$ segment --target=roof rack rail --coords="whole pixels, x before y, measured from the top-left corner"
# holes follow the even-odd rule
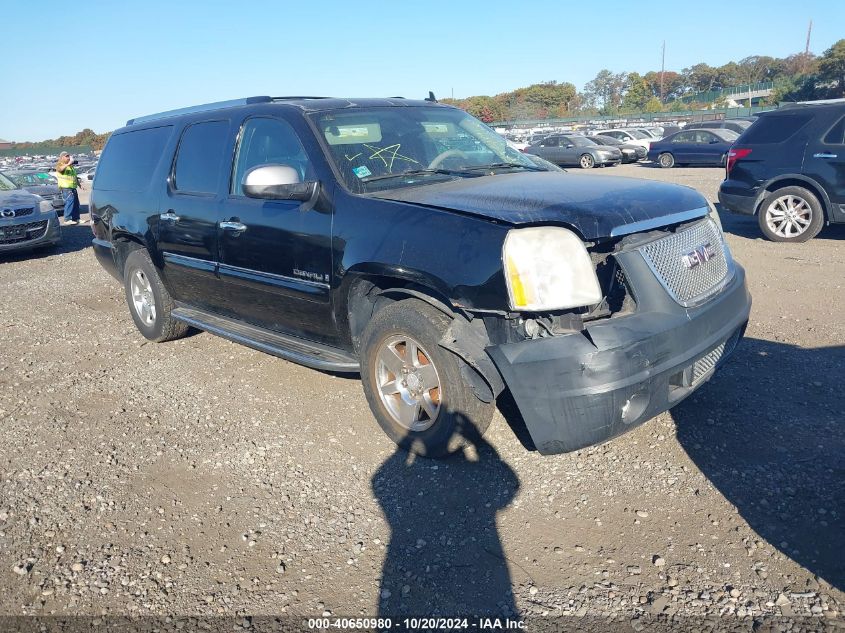
[[[255,96],[253,97],[216,102],[183,108],[166,111],[154,114],[136,117],[127,121],[126,125],[153,121],[157,120],[186,114],[217,110],[230,107],[259,103],[268,103],[274,100],[268,96]]]
[[[329,99],[332,97],[320,96],[279,96],[275,97],[272,97],[271,101],[289,100],[312,99]]]

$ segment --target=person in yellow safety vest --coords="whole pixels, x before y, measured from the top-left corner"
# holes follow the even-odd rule
[[[56,168],[58,184],[64,203],[64,217],[66,225],[75,225],[80,223],[80,205],[77,190],[79,183],[76,171],[73,165],[72,158],[68,152],[61,152]]]

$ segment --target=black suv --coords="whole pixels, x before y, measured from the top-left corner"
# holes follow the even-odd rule
[[[737,139],[728,154],[725,179],[720,187],[719,200],[723,206],[734,212],[757,216],[760,229],[768,239],[779,242],[804,242],[816,236],[825,223],[845,223],[845,103],[841,103],[797,105],[759,114],[757,121]]]
[[[576,176],[531,160],[478,120],[457,109],[430,101],[255,97],[134,119],[111,135],[96,172],[90,204],[96,257],[124,286],[130,313],[142,335],[157,342],[178,338],[192,326],[319,370],[359,373],[374,416],[386,433],[401,446],[425,455],[440,455],[489,426],[497,396],[509,388],[538,450],[544,454],[565,452],[606,440],[668,409],[706,382],[740,339],[751,309],[743,269],[733,262],[714,209],[694,189],[640,180]]]

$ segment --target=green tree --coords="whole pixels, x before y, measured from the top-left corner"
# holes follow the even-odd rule
[[[627,88],[621,104],[623,110],[631,112],[638,112],[643,110],[653,94],[647,82],[638,73],[634,72],[627,75]]]
[[[829,49],[825,51],[819,62],[818,69],[818,78],[819,82],[825,85],[827,96],[832,98],[845,96],[845,38],[833,44]]]
[[[644,110],[647,112],[661,112],[663,109],[663,104],[657,97],[653,96],[646,102]]]
[[[610,114],[617,111],[621,102],[626,83],[627,73],[613,73],[607,69],[603,69],[597,74],[595,78],[586,84],[584,90],[590,100],[604,113]]]

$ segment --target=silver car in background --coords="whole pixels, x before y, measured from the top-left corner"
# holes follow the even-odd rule
[[[0,173],[0,254],[13,251],[57,245],[61,240],[61,230],[57,213],[50,202],[17,186],[14,182]]]
[[[38,195],[43,198],[50,201],[53,206],[61,216],[63,211],[64,203],[58,185],[57,179],[46,171],[33,169],[15,169],[13,170],[3,170],[1,173],[10,179],[21,188],[31,193]]]

